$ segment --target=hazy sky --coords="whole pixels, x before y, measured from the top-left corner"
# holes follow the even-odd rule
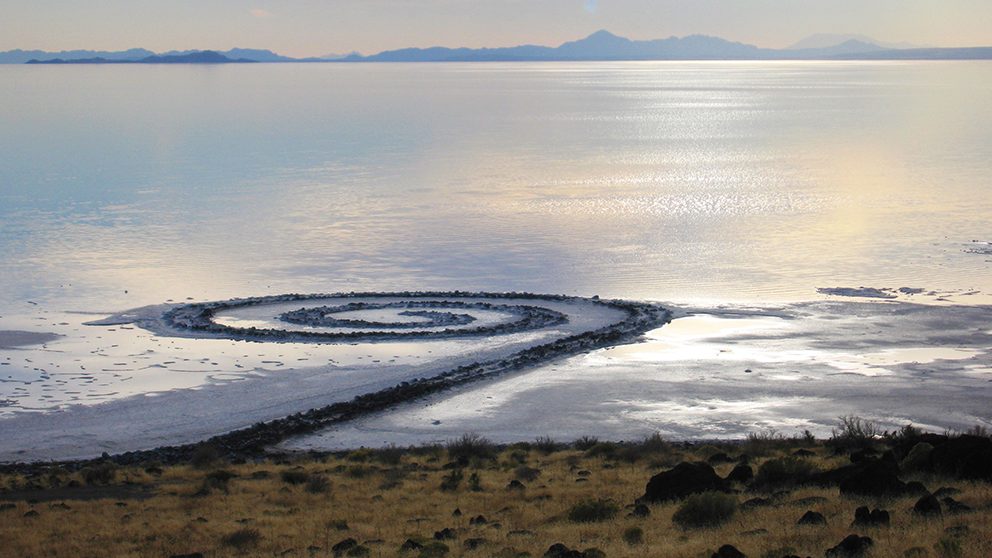
[[[115,50],[141,46],[156,51],[193,48],[227,49],[233,47],[269,48],[288,55],[318,55],[356,50],[366,53],[407,46],[509,46],[525,43],[556,45],[604,28],[629,38],[650,39],[701,33],[768,47],[785,47],[813,33],[857,33],[888,42],[909,42],[933,46],[992,46],[992,0],[84,0],[0,0],[0,51],[17,48],[54,50],[84,48]]]

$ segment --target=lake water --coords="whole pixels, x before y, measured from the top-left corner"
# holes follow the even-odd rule
[[[551,424],[559,436],[590,434],[615,437],[658,430],[672,437],[737,436],[759,427],[826,432],[840,412],[872,416],[893,425],[912,420],[937,429],[992,423],[986,407],[992,376],[992,333],[981,308],[891,311],[825,302],[817,287],[922,288],[907,299],[963,306],[992,299],[992,62],[817,62],[377,64],[0,66],[0,329],[59,334],[48,346],[18,347],[0,337],[0,418],[32,445],[55,431],[74,449],[32,448],[0,437],[0,460],[19,455],[47,458],[197,440],[237,426],[203,402],[234,383],[262,420],[294,412],[294,388],[310,395],[305,407],[363,392],[387,362],[404,367],[425,355],[416,347],[323,347],[160,338],[139,329],[84,327],[84,321],[143,305],[296,292],[439,290],[526,291],[669,301],[682,305],[763,305],[771,309],[742,341],[732,324],[722,338],[679,336],[688,321],[628,351],[599,352],[439,399],[423,410],[409,409],[300,442],[298,447],[341,447],[375,441],[431,440],[473,429],[500,440],[533,434],[527,428]],[[283,389],[278,405],[265,397],[273,383]],[[399,368],[379,381],[416,372]],[[783,323],[773,308],[787,308]]]
[[[992,292],[990,257],[965,251],[992,239],[992,64],[985,62],[811,62],[655,63],[608,63],[152,66],[0,66],[0,315],[14,315],[29,300],[60,310],[115,310],[174,299],[361,289],[463,289],[518,290],[665,300],[774,301],[816,299],[816,287],[861,285]]]

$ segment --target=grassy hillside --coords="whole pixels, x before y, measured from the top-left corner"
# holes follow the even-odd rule
[[[852,533],[872,540],[865,557],[992,557],[992,483],[932,471],[924,447],[905,434],[881,437],[843,434],[830,441],[756,436],[741,444],[673,444],[655,437],[633,444],[603,443],[588,439],[565,445],[546,440],[500,448],[472,435],[440,447],[356,451],[348,454],[285,456],[245,463],[229,463],[204,449],[185,465],[120,467],[109,462],[74,471],[61,467],[0,476],[0,553],[4,556],[344,556],[587,556],[629,557],[640,556],[709,557],[728,544],[747,557],[822,556]],[[717,491],[635,506],[651,477],[683,462],[706,462],[722,478],[744,462],[758,476],[746,482],[728,482]],[[900,480],[912,483],[904,492],[889,496],[842,495],[830,472],[850,469],[853,462],[896,462]],[[884,508],[891,516],[890,526],[851,526],[857,507]],[[938,498],[940,515],[925,516],[913,511],[925,490]],[[821,514],[825,524],[796,524],[809,511]],[[725,547],[719,556],[738,556]]]

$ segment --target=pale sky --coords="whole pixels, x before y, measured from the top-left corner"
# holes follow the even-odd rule
[[[286,55],[301,56],[358,51],[366,54],[409,46],[510,46],[527,43],[555,46],[603,28],[633,39],[652,39],[701,33],[765,47],[784,47],[814,33],[863,34],[884,42],[908,42],[931,46],[992,46],[992,0],[84,0],[0,0],[0,51],[18,48],[53,50],[73,49],[120,50],[139,46],[156,51],[191,49],[267,48]]]

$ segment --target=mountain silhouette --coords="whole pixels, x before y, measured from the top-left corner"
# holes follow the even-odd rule
[[[612,61],[635,60],[831,60],[992,59],[992,47],[956,48],[922,48],[898,49],[879,44],[868,37],[843,35],[818,35],[803,40],[787,49],[768,49],[711,36],[697,35],[651,40],[632,40],[601,29],[584,38],[564,43],[556,47],[533,45],[493,48],[453,48],[438,46],[427,48],[406,48],[386,51],[366,56],[356,53],[331,59],[322,57],[297,59],[280,55],[269,50],[238,48],[223,52],[194,50],[167,52],[159,55],[143,49],[114,52],[79,50],[54,53],[19,50],[0,52],[0,63],[100,64],[121,63],[172,63],[309,62],[339,63],[358,62],[454,62],[477,61]]]
[[[110,59],[103,57],[68,59],[57,58],[44,60],[32,59],[25,63],[30,64],[213,64],[236,63],[254,63],[254,60],[242,59],[233,59],[214,51],[197,51],[184,54],[151,55],[140,59],[134,60]]]

